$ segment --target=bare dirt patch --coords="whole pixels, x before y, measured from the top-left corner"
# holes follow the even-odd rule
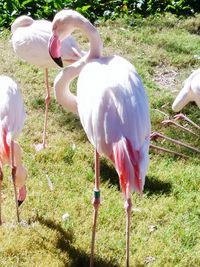
[[[153,79],[160,87],[164,89],[171,90],[173,91],[177,83],[176,78],[177,75],[179,74],[177,70],[171,69],[160,69],[160,68],[155,70],[155,74]]]

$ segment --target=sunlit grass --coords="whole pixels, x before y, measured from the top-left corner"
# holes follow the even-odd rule
[[[47,135],[48,148],[40,153],[35,152],[33,144],[41,141],[43,128],[45,87],[43,81],[43,70],[20,61],[12,51],[9,32],[5,31],[0,37],[0,73],[8,75],[18,82],[24,97],[27,115],[26,122],[23,132],[19,138],[23,151],[24,162],[29,172],[29,178],[27,182],[28,192],[27,200],[20,209],[20,214],[25,226],[15,224],[15,209],[11,182],[8,178],[10,174],[10,169],[6,167],[3,188],[3,224],[0,229],[0,266],[10,267],[15,266],[59,266],[80,267],[89,266],[92,217],[92,207],[91,202],[94,183],[94,174],[93,149],[87,139],[78,119],[75,115],[65,112],[55,101],[52,92],[52,101],[50,105]],[[172,146],[164,141],[163,146],[170,147],[191,157],[187,160],[164,154],[157,154],[151,150],[149,167],[143,198],[133,194],[134,210],[132,214],[131,237],[131,266],[162,266],[177,267],[200,266],[200,236],[199,232],[200,214],[199,202],[200,174],[199,155],[187,149]],[[178,20],[174,17],[140,20],[119,20],[102,24],[98,29],[104,42],[104,55],[118,54],[123,56],[135,65],[144,83],[150,102],[152,125],[152,131],[157,130],[179,140],[184,141],[200,148],[200,141],[198,137],[194,137],[172,127],[163,127],[160,122],[166,117],[154,110],[158,109],[173,117],[171,105],[185,78],[191,73],[192,69],[198,68],[200,62],[193,56],[200,53],[200,38],[197,33],[200,17],[184,20]],[[124,266],[125,252],[125,216],[123,199],[119,188],[117,175],[111,164],[106,158],[102,158],[101,173],[101,185],[102,203],[99,214],[96,247],[96,266],[119,267]],[[192,102],[182,111],[200,125],[200,110]],[[50,84],[52,88],[54,78],[60,70],[56,69],[50,71]],[[166,71],[174,71],[175,75],[169,79],[165,75]],[[47,176],[53,182],[53,192],[48,185]],[[66,213],[70,215],[65,222],[61,217]],[[87,47],[84,38],[80,38],[83,47]],[[162,76],[167,80],[161,83],[158,78]],[[72,83],[74,92],[76,84]],[[147,263],[149,259],[154,261]],[[75,36],[80,37],[80,33]]]

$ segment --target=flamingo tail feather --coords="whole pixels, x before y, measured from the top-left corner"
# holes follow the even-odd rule
[[[143,185],[142,180],[140,176],[140,151],[133,148],[129,139],[123,137],[122,139],[113,145],[113,152],[110,158],[113,162],[114,163],[119,176],[120,184],[123,193],[126,199],[130,198],[131,192],[135,191],[141,194],[143,190]]]

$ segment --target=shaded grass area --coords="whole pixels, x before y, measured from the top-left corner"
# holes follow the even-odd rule
[[[94,183],[94,152],[85,135],[78,118],[74,115],[66,112],[57,104],[52,94],[52,100],[50,105],[47,137],[48,141],[48,148],[40,153],[35,152],[33,144],[41,141],[43,128],[45,87],[43,81],[43,70],[22,62],[15,56],[9,43],[10,33],[6,31],[0,35],[0,72],[10,76],[18,82],[24,97],[27,115],[25,127],[19,141],[24,151],[24,161],[29,173],[27,201],[20,207],[21,218],[25,224],[16,226],[15,221],[15,213],[12,187],[9,179],[10,169],[6,167],[3,188],[3,225],[0,229],[0,266],[59,266],[80,267],[88,266],[90,254],[91,228],[92,222],[92,207],[91,202]],[[187,160],[166,154],[158,154],[152,150],[150,154],[150,164],[146,179],[144,194],[142,198],[133,193],[134,208],[132,213],[131,236],[131,261],[130,266],[175,266],[184,267],[200,265],[200,236],[199,232],[200,212],[199,204],[200,200],[199,192],[200,174],[199,155],[191,150],[174,146],[166,142],[161,142],[162,146],[177,150],[191,157]],[[164,18],[158,18],[142,20],[118,20],[114,22],[107,22],[99,26],[99,30],[104,43],[104,55],[118,54],[123,56],[134,64],[142,78],[149,97],[152,123],[152,131],[159,131],[173,138],[184,141],[200,148],[199,135],[195,137],[173,127],[165,127],[160,123],[166,116],[155,110],[164,112],[171,117],[175,115],[171,109],[172,102],[180,89],[185,78],[190,74],[192,70],[198,68],[200,62],[193,56],[200,54],[200,37],[197,32],[200,24],[200,16],[181,21],[171,15]],[[106,158],[102,157],[101,162],[101,187],[102,203],[99,215],[97,236],[95,266],[101,266],[120,267],[124,265],[125,255],[125,215],[123,199],[119,187],[117,174],[112,165]],[[182,111],[200,125],[200,111],[194,103],[191,103]],[[53,86],[53,81],[59,70],[50,70],[50,85]],[[81,43],[83,48],[87,47],[86,39],[77,34],[75,35]],[[48,187],[47,175],[53,184],[53,191]],[[62,217],[64,213],[69,213],[69,218],[63,222]],[[76,81],[71,85],[75,93]],[[172,77],[167,76],[166,73],[171,73]],[[183,122],[186,126],[191,127]]]

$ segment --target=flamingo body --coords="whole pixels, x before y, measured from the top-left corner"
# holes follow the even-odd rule
[[[46,133],[47,125],[48,109],[50,101],[50,93],[48,79],[48,68],[57,66],[50,56],[48,50],[48,44],[52,29],[52,24],[50,21],[42,20],[34,20],[30,17],[25,15],[17,18],[14,22],[11,27],[12,35],[12,42],[13,48],[16,54],[23,60],[31,64],[41,67],[45,68],[45,82],[47,93],[45,100],[45,104],[46,106],[45,111],[45,115],[43,135],[43,139],[42,144],[36,145],[36,150],[38,151],[46,147]],[[60,44],[60,50],[62,57],[63,61],[73,62],[77,60],[82,56],[83,52],[79,48],[73,38],[70,36],[62,40]]]
[[[184,85],[180,92],[179,93],[173,103],[172,108],[175,112],[179,112],[181,109],[191,101],[194,101],[200,109],[200,69],[197,69],[185,80]]]
[[[0,76],[0,100],[1,98],[0,105],[0,169],[3,174],[3,168],[4,164],[8,164],[12,165],[11,152],[11,144],[16,137],[21,133],[24,123],[25,117],[25,113],[23,101],[21,94],[16,83],[10,78],[6,76]],[[19,192],[18,201],[22,201],[25,199],[26,195],[25,181],[27,177],[27,172],[22,164],[21,157],[21,151],[20,147],[18,143],[14,141],[14,146],[13,150],[14,154],[14,161],[13,163],[16,167],[15,185],[19,188]]]
[[[48,42],[51,34],[52,26],[52,22],[45,20],[34,20],[28,16],[21,16],[15,20],[11,27],[12,33],[12,42],[13,48],[16,54],[22,59],[31,64],[35,64],[37,66],[48,68],[57,66],[50,56],[48,50]],[[61,53],[63,60],[70,61],[74,61],[79,59],[82,52],[81,52],[73,38],[70,36],[64,39],[61,43]]]
[[[21,94],[16,83],[10,78],[6,76],[0,76],[0,100],[1,98],[0,105],[0,130],[2,134],[6,129],[6,137],[7,135],[6,142],[10,145],[10,141],[18,136],[22,130],[24,123],[25,117],[25,113],[23,101]]]
[[[117,56],[101,58],[89,62],[83,69],[80,74],[77,87],[77,96],[78,112],[84,129],[90,141],[99,153],[107,156],[112,159],[118,172],[123,193],[129,199],[131,191],[142,191],[148,164],[149,136],[150,136],[150,124],[148,102],[141,80],[134,67],[127,61],[121,57]],[[140,182],[137,180],[141,178],[141,185],[139,186]],[[125,182],[127,186],[122,186]]]

